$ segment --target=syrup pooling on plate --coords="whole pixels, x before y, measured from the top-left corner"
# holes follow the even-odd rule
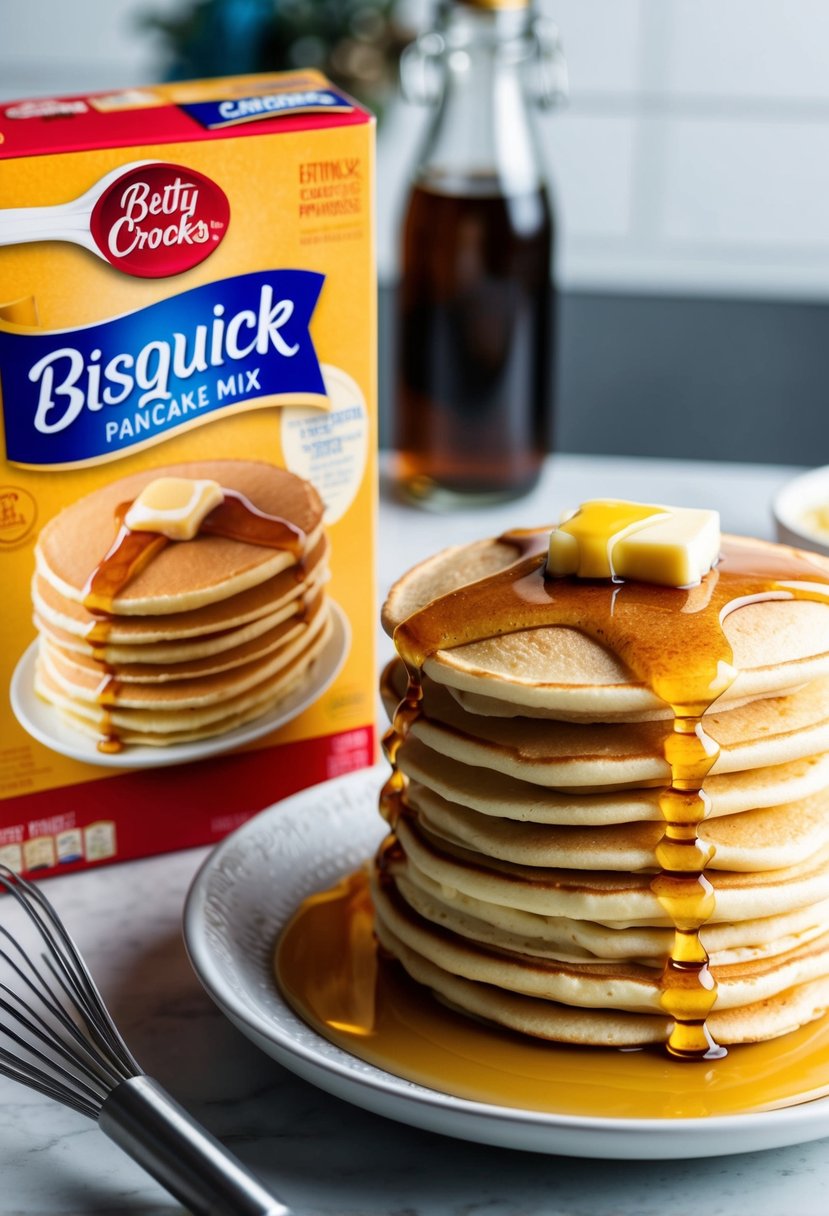
[[[110,548],[91,574],[82,592],[84,606],[95,618],[85,637],[93,648],[93,656],[106,666],[103,648],[107,642],[115,600],[134,579],[169,545],[177,542],[158,532],[130,528],[125,521],[132,502],[119,504],[115,512],[116,536]],[[209,512],[199,525],[198,535],[215,536],[257,546],[290,552],[300,565],[306,542],[305,533],[286,519],[262,512],[244,494],[223,487],[223,501]],[[108,710],[117,703],[118,683],[110,671],[105,670],[97,695],[98,704],[104,711],[103,738],[97,747],[101,752],[114,753],[122,749]]]
[[[662,1006],[673,1021],[667,1049],[678,1057],[696,1059],[718,1053],[705,1024],[716,999],[716,987],[698,931],[714,911],[713,891],[704,872],[712,854],[697,832],[709,809],[703,781],[717,762],[719,748],[704,730],[704,715],[737,676],[722,622],[731,611],[749,602],[792,598],[829,603],[829,578],[803,554],[737,538],[724,542],[719,564],[695,586],[685,589],[642,583],[545,576],[546,533],[524,533],[500,538],[516,547],[519,560],[497,573],[438,597],[403,621],[395,630],[394,641],[408,672],[408,689],[383,744],[394,771],[381,796],[381,809],[392,826],[405,802],[405,779],[393,765],[400,745],[420,711],[423,666],[438,652],[524,630],[553,626],[577,629],[608,649],[670,708],[674,719],[664,745],[672,780],[659,799],[665,825],[657,856],[661,869],[652,886],[675,929],[674,943],[662,977]]]
[[[281,992],[295,1012],[323,1037],[373,1066],[441,1092],[478,1102],[562,1116],[585,1116],[605,1119],[698,1118],[774,1109],[813,1100],[829,1094],[829,1017],[788,1034],[783,1056],[777,1040],[733,1047],[725,1058],[708,1059],[694,1069],[676,1068],[662,1051],[570,1047],[533,1038],[472,1018],[424,995],[424,989],[407,975],[399,962],[386,959],[376,943],[367,875],[363,869],[304,902],[281,934],[275,957],[275,971]]]

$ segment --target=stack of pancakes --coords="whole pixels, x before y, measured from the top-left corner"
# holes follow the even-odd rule
[[[77,729],[102,742],[163,746],[195,741],[229,731],[269,711],[304,680],[332,631],[324,590],[327,574],[327,541],[322,528],[323,505],[312,485],[286,471],[265,463],[229,460],[200,462],[143,471],[103,487],[67,508],[46,525],[39,536],[33,585],[34,619],[40,636],[35,689]],[[133,501],[148,483],[162,476],[212,480],[246,498],[255,510],[287,520],[304,538],[302,554],[209,535],[167,545],[115,596],[110,613],[94,614],[84,606],[85,588],[115,540],[118,507]]]
[[[672,711],[600,644],[572,628],[546,626],[438,651],[423,664],[423,702],[398,748],[396,762],[407,782],[391,836],[379,853],[373,883],[378,939],[415,979],[457,1008],[525,1033],[561,1042],[621,1047],[665,1041],[671,1025],[660,1003],[662,972],[672,947],[673,925],[651,887],[659,868],[655,851],[665,829],[658,797],[671,778],[663,747],[672,727]],[[715,1040],[726,1045],[782,1035],[819,1016],[829,1005],[829,603],[768,599],[732,610],[722,624],[739,674],[706,716],[706,732],[720,745],[720,756],[703,785],[712,807],[698,834],[716,848],[706,872],[716,895],[715,913],[700,931],[717,985],[717,1001],[708,1023]],[[514,544],[492,540],[446,551],[409,572],[394,586],[383,611],[388,633],[425,604],[518,560]],[[389,717],[406,691],[406,669],[395,659],[384,672],[382,692]]]

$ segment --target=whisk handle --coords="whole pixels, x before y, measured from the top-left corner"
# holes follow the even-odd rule
[[[196,1216],[291,1216],[289,1209],[271,1195],[219,1141],[204,1129],[154,1080],[142,1075],[120,1082],[104,1102],[98,1121],[101,1129]]]

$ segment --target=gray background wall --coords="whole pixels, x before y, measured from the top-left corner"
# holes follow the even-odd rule
[[[561,293],[557,396],[553,434],[556,451],[816,465],[829,463],[829,306],[817,303],[731,298],[599,293],[572,290]],[[393,434],[395,301],[393,287],[380,287],[380,400],[381,444],[388,445]]]

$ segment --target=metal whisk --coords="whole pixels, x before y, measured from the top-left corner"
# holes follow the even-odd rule
[[[0,1037],[0,1072],[97,1121],[102,1130],[197,1216],[290,1216],[290,1210],[270,1195],[256,1179],[153,1080],[144,1074],[122,1039],[77,948],[47,897],[34,885],[0,863],[0,887],[14,903],[0,897]],[[16,902],[23,933],[17,937],[7,925]],[[21,937],[32,938],[33,949],[23,944]]]

